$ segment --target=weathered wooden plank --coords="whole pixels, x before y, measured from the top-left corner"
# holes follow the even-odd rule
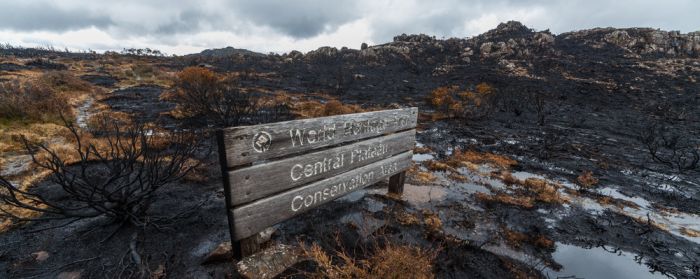
[[[417,108],[399,109],[343,115],[281,122],[251,126],[232,127],[224,129],[224,139],[226,148],[227,166],[232,167],[307,151],[346,142],[364,139],[404,130],[415,128],[417,119]]]
[[[263,230],[268,227],[314,208],[349,193],[366,187],[409,168],[412,162],[412,150],[387,159],[320,181],[276,195],[272,196],[232,209],[234,223],[234,240],[243,239]]]
[[[279,192],[333,176],[392,156],[413,149],[415,142],[415,129],[371,139],[347,145],[252,166],[229,172],[229,180],[233,183],[230,190],[231,196],[231,207],[256,200]]]

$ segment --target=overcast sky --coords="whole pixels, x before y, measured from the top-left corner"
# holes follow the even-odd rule
[[[689,32],[700,30],[700,0],[572,0],[568,1],[540,0],[478,0],[470,1],[448,0],[444,1],[392,0],[287,0],[192,0],[113,0],[109,1],[47,0],[0,0],[0,42],[26,46],[40,46],[51,45],[59,48],[105,50],[119,50],[130,47],[159,49],[170,54],[182,54],[198,52],[204,49],[230,46],[262,52],[287,52],[291,50],[309,51],[324,46],[359,48],[361,43],[378,44],[391,41],[393,36],[403,33],[423,33],[439,37],[468,37],[480,34],[508,20],[517,20],[536,30],[550,29],[554,33],[597,27],[648,27]]]

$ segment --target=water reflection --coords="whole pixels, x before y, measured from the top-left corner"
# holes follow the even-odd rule
[[[557,243],[557,250],[552,254],[555,261],[564,267],[559,271],[547,270],[544,273],[550,278],[586,278],[605,279],[632,278],[639,279],[670,278],[659,273],[651,273],[645,265],[636,261],[633,255],[620,251],[612,251],[603,247],[597,247],[588,249],[572,245]]]

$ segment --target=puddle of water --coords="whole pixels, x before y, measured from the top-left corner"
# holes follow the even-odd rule
[[[522,262],[534,268],[540,268],[542,264],[542,261],[536,257],[521,251],[517,251],[503,243],[499,243],[498,245],[487,245],[482,248],[487,251],[488,251],[497,255],[506,256],[511,258]]]
[[[557,243],[557,249],[552,255],[555,261],[563,266],[561,270],[557,272],[549,269],[544,272],[549,278],[586,278],[611,279],[624,278],[647,279],[669,278],[659,273],[651,273],[647,267],[643,264],[637,263],[634,259],[634,255],[625,252],[611,253],[600,247],[588,249],[572,245]]]
[[[435,158],[433,154],[431,154],[427,153],[429,154],[414,154],[412,158],[414,162],[421,162],[429,160],[433,160]],[[419,148],[426,146],[423,143],[416,141],[415,145]]]
[[[421,162],[429,160],[433,160],[435,158],[434,155],[430,154],[414,154],[412,158],[414,162]]]
[[[542,179],[546,179],[544,176],[536,174],[523,171],[520,171],[516,172],[512,172],[511,175],[516,178],[520,180],[525,180],[529,178]]]
[[[599,214],[606,209],[624,215],[642,220],[647,220],[647,216],[654,222],[663,226],[672,234],[700,244],[700,237],[692,237],[682,233],[682,229],[685,228],[700,231],[700,215],[681,212],[659,212],[650,205],[650,202],[640,197],[629,197],[624,195],[613,189],[607,188],[603,188],[604,192],[612,197],[618,198],[634,202],[641,206],[638,208],[629,207],[619,208],[613,205],[607,204],[604,205],[593,199],[585,197],[578,197],[566,195],[570,198],[573,204],[577,205],[593,214]]]
[[[606,206],[602,205],[595,200],[589,198],[581,197],[573,197],[571,200],[573,204],[577,205],[590,213],[594,215],[599,215],[606,209],[611,207]],[[569,205],[565,205],[566,209],[567,208],[571,207]],[[570,196],[566,195],[568,196],[566,197],[572,197]]]
[[[355,202],[361,199],[367,194],[373,194],[378,193],[385,194],[386,192],[386,188],[382,189],[383,188],[373,189],[365,189],[367,188],[363,189],[346,194],[346,195],[336,199],[335,201],[344,202]]]
[[[593,215],[600,215],[603,211],[608,210],[642,220],[646,220],[647,216],[654,222],[667,228],[670,233],[696,243],[700,243],[700,237],[692,237],[682,233],[684,228],[700,231],[700,215],[681,212],[660,212],[652,206],[651,202],[641,197],[635,196],[629,196],[611,187],[604,187],[598,190],[598,193],[614,198],[631,202],[639,206],[639,208],[626,207],[620,208],[611,204],[601,204],[597,200],[581,196],[571,196],[562,189],[559,191],[561,195],[571,200],[571,205],[567,204],[563,205],[565,209],[569,209],[572,205],[581,207]],[[544,176],[522,171],[512,173],[513,176],[520,180],[524,180],[531,178],[546,179]],[[499,180],[486,177],[482,177],[480,181],[488,183],[495,187],[504,187],[503,183]],[[577,190],[577,186],[566,180],[553,180],[568,189]],[[476,192],[482,189],[475,189]]]
[[[681,233],[684,228],[700,231],[700,215],[682,212],[660,212],[652,206],[650,202],[642,197],[632,196],[628,196],[613,188],[607,187],[599,189],[599,193],[615,198],[632,202],[640,206],[636,208],[629,207],[619,208],[613,205],[602,205],[597,201],[589,198],[581,197],[569,197],[583,208],[594,213],[599,213],[606,209],[625,215],[642,220],[647,220],[647,216],[654,222],[666,227],[670,233],[696,243],[700,243],[700,237],[692,237]]]
[[[483,185],[475,183],[469,182],[465,183],[457,183],[455,187],[459,187],[460,190],[464,190],[467,194],[482,193],[491,193],[491,191]]]
[[[444,200],[447,195],[447,190],[445,187],[433,186],[417,186],[408,184],[404,184],[404,191],[401,198],[412,204],[417,205],[425,205],[423,204]]]
[[[668,192],[674,194],[683,196],[687,198],[691,198],[691,195],[678,189],[673,185],[666,183],[662,183],[657,185],[653,188],[655,188],[661,191]]]
[[[609,196],[614,198],[632,202],[643,208],[650,208],[650,201],[649,203],[646,199],[639,197],[631,197],[624,194],[620,192],[616,189],[608,187],[603,188],[597,191],[601,194]]]
[[[446,157],[447,156],[451,156],[453,154],[454,148],[451,146],[447,148],[445,152]]]

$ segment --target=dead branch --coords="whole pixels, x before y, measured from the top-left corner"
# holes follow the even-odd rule
[[[117,223],[125,223],[142,226],[147,223],[147,212],[151,203],[157,198],[156,192],[161,188],[177,181],[199,165],[199,160],[192,160],[198,151],[197,139],[191,133],[179,132],[163,132],[157,137],[143,126],[134,126],[123,128],[115,124],[110,126],[105,137],[88,141],[84,135],[70,122],[64,121],[73,138],[72,154],[61,153],[43,143],[35,143],[22,139],[37,168],[48,170],[51,174],[50,181],[58,186],[59,193],[41,194],[39,190],[27,190],[16,187],[4,179],[0,179],[0,200],[9,206],[42,213],[40,218],[25,218],[0,208],[2,215],[21,221],[36,221],[58,219],[68,219],[72,222],[82,219],[105,216]],[[68,162],[67,155],[73,155],[74,160]]]

